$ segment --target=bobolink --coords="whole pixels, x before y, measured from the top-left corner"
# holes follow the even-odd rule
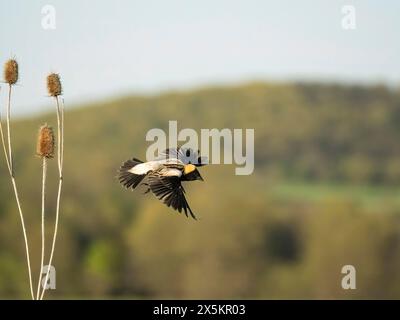
[[[184,211],[185,215],[188,216],[188,211],[195,220],[196,218],[189,205],[185,197],[185,191],[181,182],[186,181],[203,180],[197,168],[206,164],[198,152],[193,152],[193,149],[177,148],[171,148],[164,151],[162,155],[157,159],[152,161],[143,162],[135,158],[126,161],[120,168],[118,178],[120,183],[128,189],[130,188],[134,189],[139,185],[143,185],[147,187],[146,193],[151,192],[166,205],[180,212]]]

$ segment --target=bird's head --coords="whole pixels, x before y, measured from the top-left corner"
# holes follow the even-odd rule
[[[196,167],[197,166],[195,166],[191,164],[187,164],[189,165],[185,165],[184,170],[185,180],[192,181],[197,180],[204,181]]]

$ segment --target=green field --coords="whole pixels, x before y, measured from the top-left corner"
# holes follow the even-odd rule
[[[365,185],[351,185],[332,183],[313,183],[313,184],[301,182],[286,182],[284,183],[280,183],[268,189],[268,193],[280,199],[294,201],[304,201],[308,202],[317,201],[323,201],[332,198],[337,199],[341,199],[345,201],[349,201],[361,204],[367,209],[376,209],[382,207],[389,206],[397,208],[400,208],[400,188],[398,187],[377,186]]]

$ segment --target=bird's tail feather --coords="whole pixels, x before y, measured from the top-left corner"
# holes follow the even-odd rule
[[[136,188],[144,178],[146,176],[145,174],[141,175],[137,175],[130,172],[128,171],[137,165],[143,162],[135,158],[132,159],[128,160],[122,164],[119,171],[118,178],[120,183],[127,188],[132,188],[132,189]]]

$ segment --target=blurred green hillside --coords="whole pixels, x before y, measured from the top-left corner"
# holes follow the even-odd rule
[[[59,236],[56,251],[57,289],[47,296],[54,298],[100,298],[107,297],[154,298],[400,298],[400,91],[382,86],[345,86],[333,84],[271,84],[255,83],[242,86],[207,88],[190,92],[175,92],[149,97],[126,97],[118,100],[70,108],[67,103],[65,161],[65,180]],[[153,128],[168,129],[168,120],[178,120],[178,128],[255,128],[255,170],[252,176],[236,176],[233,165],[211,165],[200,169],[205,182],[195,182],[186,186],[188,201],[200,220],[194,221],[166,207],[150,195],[124,190],[115,178],[119,165],[129,157],[145,158],[147,131]],[[16,121],[14,125],[16,171],[31,240],[35,280],[39,271],[40,235],[40,160],[34,156],[37,129],[43,122],[56,125],[54,114]],[[29,298],[22,235],[3,157],[0,171],[0,298]],[[55,159],[50,166],[48,225],[48,249],[53,229],[57,177]],[[341,289],[342,265],[355,265],[357,272],[357,290]]]

